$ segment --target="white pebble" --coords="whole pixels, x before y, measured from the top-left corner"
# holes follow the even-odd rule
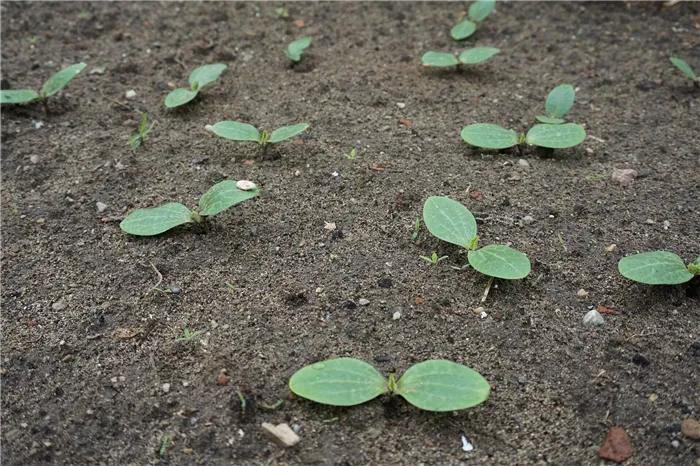
[[[593,327],[594,326],[600,326],[604,325],[604,319],[602,315],[596,310],[590,310],[584,317],[583,322],[585,326]]]
[[[213,132],[213,126],[209,124],[207,124],[207,126],[206,124],[204,128],[205,130],[205,131],[209,132]]]
[[[170,385],[169,383],[165,383],[162,385],[162,389],[164,393],[168,393],[170,390]]]
[[[105,204],[101,202],[97,202],[96,205],[98,212],[103,212],[108,206]]]
[[[125,97],[128,99],[132,99],[136,97],[136,93],[133,89],[126,92]]]
[[[236,186],[237,188],[242,190],[247,191],[253,190],[257,188],[256,184],[250,181],[246,180],[239,180],[241,181],[237,181]]]
[[[364,298],[362,298],[359,300],[359,304],[362,306],[366,306],[370,304],[370,301]]]
[[[399,311],[395,311],[393,315],[393,320],[397,320],[401,318],[401,312]]]
[[[397,105],[398,108],[403,109],[406,107],[406,104],[401,102],[398,102]]]

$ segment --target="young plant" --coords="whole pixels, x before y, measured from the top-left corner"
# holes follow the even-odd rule
[[[469,144],[486,149],[503,149],[520,145],[524,143],[547,148],[556,149],[570,148],[580,144],[586,138],[586,133],[583,127],[575,123],[557,124],[536,124],[526,134],[522,133],[518,135],[515,131],[507,129],[497,125],[480,123],[470,125],[464,128],[461,133],[462,139]]]
[[[423,217],[424,223],[430,233],[442,240],[464,248],[468,250],[468,261],[472,268],[485,275],[492,277],[506,279],[522,279],[530,273],[531,265],[526,255],[512,248],[502,245],[490,245],[477,249],[478,238],[476,220],[470,211],[460,203],[446,197],[434,196],[427,199],[423,208]]]
[[[135,150],[139,147],[148,139],[148,135],[156,122],[152,122],[150,126],[147,126],[147,120],[148,118],[146,113],[137,110],[137,113],[142,115],[142,118],[138,134],[131,137],[128,141],[128,145],[134,150]]]
[[[289,12],[288,8],[284,7],[283,7],[275,9],[275,11],[281,19],[288,19],[289,17]]]
[[[412,241],[417,241],[419,237],[420,233],[420,224],[421,226],[420,218],[416,218],[414,225],[414,230],[411,236]]]
[[[167,95],[164,102],[166,107],[171,108],[177,107],[185,104],[193,100],[198,94],[201,89],[206,85],[217,80],[222,72],[227,68],[227,65],[221,64],[212,64],[196,68],[191,73],[189,78],[190,89],[180,88],[174,90]]]
[[[306,123],[301,123],[289,126],[282,127],[275,130],[268,134],[264,129],[261,134],[253,125],[234,121],[221,121],[212,126],[212,132],[217,135],[235,141],[251,141],[256,142],[264,147],[269,144],[278,143],[296,136],[306,130],[310,125]]]
[[[39,92],[32,90],[0,90],[0,104],[18,104],[27,103],[38,99],[45,103],[47,98],[53,96],[63,88],[71,80],[84,69],[87,65],[81,62],[67,67],[52,76],[49,80],[45,82],[42,88]]]
[[[467,14],[468,19],[465,19],[452,27],[451,32],[452,39],[459,41],[469,37],[477,30],[477,24],[487,17],[493,10],[495,6],[495,0],[478,0],[470,5]]]
[[[670,57],[671,63],[675,66],[684,74],[691,79],[696,87],[700,87],[700,77],[696,75],[693,69],[683,60],[679,58],[675,57]]]
[[[206,218],[217,214],[235,205],[259,195],[259,189],[250,181],[225,180],[211,187],[199,200],[199,211],[194,211],[179,203],[167,203],[156,208],[140,209],[136,210],[127,216],[120,224],[120,228],[127,233],[139,236],[150,236],[157,235],[182,224],[196,222],[206,230]]]
[[[296,63],[300,62],[302,53],[310,46],[312,39],[311,37],[303,37],[305,38],[298,39],[290,43],[287,48],[284,53],[289,59]]]
[[[686,267],[682,259],[675,254],[664,251],[654,251],[634,255],[622,258],[618,264],[618,269],[621,275],[629,279],[640,283],[652,285],[675,285],[684,283],[690,280],[695,276],[700,276],[700,256]]]
[[[357,151],[354,147],[350,152],[349,154],[344,154],[346,158],[350,159],[348,160],[353,160],[356,158],[357,154]]]
[[[490,393],[490,385],[479,373],[468,367],[446,360],[429,360],[415,365],[408,369],[397,382],[391,372],[388,380],[372,366],[360,360],[349,358],[338,358],[315,363],[301,369],[292,376],[289,382],[290,390],[297,395],[319,403],[337,406],[352,406],[369,401],[380,395],[387,393],[400,395],[413,405],[421,409],[431,411],[453,411],[473,407],[485,401]]]
[[[457,56],[451,53],[446,53],[430,51],[425,53],[422,58],[423,65],[427,67],[445,67],[465,65],[471,65],[481,63],[487,60],[500,52],[500,49],[491,47],[477,47],[465,50]]]
[[[188,328],[184,329],[184,336],[175,339],[176,342],[188,342],[199,336],[202,332],[200,329],[200,331],[196,331],[190,332]]]
[[[423,256],[418,256],[422,259],[432,264],[437,264],[441,261],[448,258],[448,256],[444,256],[438,257],[437,253],[433,252],[431,257]]]
[[[561,117],[567,113],[571,108],[574,102],[575,96],[575,91],[573,86],[566,84],[555,87],[548,95],[545,104],[546,116],[537,115],[536,118],[539,122],[549,124],[559,124],[564,123],[565,120]]]

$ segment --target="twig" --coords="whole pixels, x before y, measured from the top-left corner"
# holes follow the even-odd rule
[[[153,287],[152,289],[163,293],[168,293],[169,291],[161,289],[159,287],[163,279],[162,275],[153,263],[150,263],[151,267],[153,268],[156,273],[158,277],[158,281],[157,282]]]
[[[494,280],[494,277],[490,277],[483,295],[481,299],[481,303],[484,303],[487,298],[492,284]]]
[[[657,334],[659,332],[657,331],[652,332],[648,333],[645,333],[643,330],[642,333],[633,335],[625,339],[628,341],[634,338],[639,338]]]

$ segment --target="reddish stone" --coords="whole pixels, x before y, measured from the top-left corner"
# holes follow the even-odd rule
[[[632,450],[630,441],[627,434],[623,428],[614,426],[610,428],[604,442],[599,451],[599,455],[601,458],[613,461],[617,463],[621,463],[632,457]]]
[[[219,385],[227,385],[229,381],[229,379],[223,372],[219,374],[216,379],[216,383]]]

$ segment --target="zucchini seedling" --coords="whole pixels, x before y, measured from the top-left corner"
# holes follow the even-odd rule
[[[690,263],[687,267],[681,258],[673,253],[665,251],[653,251],[637,254],[622,258],[618,264],[618,269],[620,274],[629,279],[643,284],[656,285],[675,285],[684,283],[689,281],[696,276],[700,276],[700,257],[696,258],[694,262]]]
[[[546,116],[539,115],[535,117],[537,121],[547,124],[560,124],[566,121],[561,117],[564,115],[570,110],[573,105],[575,97],[575,92],[574,87],[568,84],[564,84],[556,87],[548,94],[545,104]]]
[[[493,10],[495,6],[495,0],[478,0],[471,4],[467,12],[467,19],[461,21],[453,27],[450,32],[453,39],[459,41],[469,37],[477,30],[477,24],[487,17]]]
[[[198,94],[201,89],[206,85],[217,80],[222,72],[228,67],[224,64],[212,64],[196,68],[191,73],[188,80],[190,85],[189,89],[183,88],[179,88],[172,91],[166,96],[164,103],[166,107],[171,108],[178,107],[192,101]]]
[[[444,67],[479,64],[485,61],[497,54],[500,53],[500,49],[491,47],[478,47],[465,50],[457,56],[451,53],[447,53],[430,51],[425,53],[422,58],[423,65],[427,67]]]
[[[696,87],[700,87],[700,77],[696,75],[694,71],[687,62],[679,58],[675,57],[670,57],[671,63],[675,66],[684,74],[691,79]]]
[[[139,236],[150,236],[157,235],[183,224],[195,222],[203,227],[207,231],[206,218],[217,214],[235,205],[259,195],[259,188],[253,183],[246,180],[237,181],[233,180],[225,180],[218,183],[211,188],[200,198],[198,212],[178,203],[167,203],[156,208],[138,209],[127,216],[120,224],[120,228],[127,233]]]
[[[211,127],[211,131],[218,136],[235,141],[249,141],[256,142],[265,148],[269,144],[278,143],[296,136],[304,131],[309,127],[309,123],[303,123],[282,127],[275,130],[268,134],[266,130],[260,131],[250,124],[233,121],[222,121],[215,124]]]
[[[290,378],[289,385],[292,392],[301,397],[323,404],[338,406],[354,406],[371,400],[385,393],[400,395],[411,404],[423,410],[440,412],[460,410],[475,406],[485,401],[490,393],[490,385],[483,376],[471,368],[446,360],[428,360],[410,367],[397,382],[392,372],[388,380],[370,364],[354,358],[338,358],[315,363],[300,369]]]
[[[310,46],[312,39],[311,37],[305,37],[296,40],[290,43],[287,48],[284,53],[289,59],[296,63],[297,63],[301,60],[301,56],[308,47]]]
[[[30,102],[36,100],[40,100],[46,108],[46,99],[56,94],[71,80],[84,69],[87,65],[81,62],[69,66],[59,71],[46,81],[39,92],[32,90],[0,90],[0,104],[21,104]]]

